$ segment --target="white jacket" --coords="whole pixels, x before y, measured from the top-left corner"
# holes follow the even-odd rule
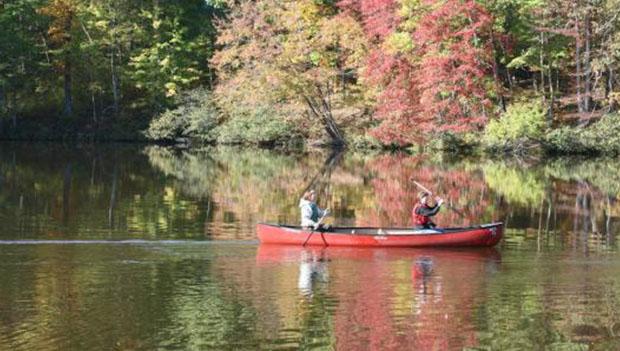
[[[315,226],[321,218],[325,215],[325,210],[320,209],[317,205],[309,201],[302,198],[299,203],[299,205],[301,212],[301,227],[308,227]],[[316,206],[318,213],[317,217],[313,218],[313,213],[312,209],[313,205]]]

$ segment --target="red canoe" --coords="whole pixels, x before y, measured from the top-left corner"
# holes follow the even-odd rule
[[[503,234],[503,224],[502,222],[462,228],[421,229],[399,228],[342,227],[335,227],[328,232],[315,232],[296,226],[280,225],[261,223],[257,224],[257,233],[260,243],[298,245],[344,246],[383,247],[454,247],[473,246],[477,247],[494,246],[499,242]]]

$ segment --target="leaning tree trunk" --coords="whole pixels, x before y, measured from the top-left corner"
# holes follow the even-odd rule
[[[345,139],[332,114],[331,106],[329,98],[320,87],[316,86],[318,95],[314,97],[308,95],[304,95],[304,98],[310,110],[310,112],[314,117],[320,121],[331,140],[333,145],[337,147],[342,147],[346,145]]]

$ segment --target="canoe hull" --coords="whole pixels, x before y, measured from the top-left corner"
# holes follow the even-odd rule
[[[307,245],[330,246],[388,247],[488,247],[496,245],[501,239],[503,234],[503,223],[498,223],[466,228],[446,228],[440,233],[423,233],[426,231],[419,231],[402,229],[354,228],[334,228],[334,232],[314,232],[297,227],[258,223],[256,232],[261,243],[292,245],[303,245],[305,241]]]

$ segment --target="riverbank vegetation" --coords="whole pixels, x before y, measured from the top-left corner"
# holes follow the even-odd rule
[[[24,0],[0,2],[0,137],[12,139],[52,139],[75,138],[173,141],[274,146],[307,143],[358,148],[399,148],[421,145],[449,150],[480,149],[491,152],[613,154],[620,152],[617,73],[620,65],[620,27],[617,0],[590,0],[576,4],[566,0],[503,1],[441,0],[332,0],[260,1],[198,0],[140,2],[67,0]]]

